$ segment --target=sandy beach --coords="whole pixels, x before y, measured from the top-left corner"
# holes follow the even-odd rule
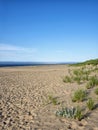
[[[69,68],[70,70],[74,69],[74,67],[70,67],[66,65],[46,65],[48,66],[18,67],[10,67],[0,68],[0,130],[70,130],[98,130],[98,107],[94,110],[93,111],[88,113],[89,115],[80,121],[73,119],[67,119],[63,117],[56,117],[55,112],[63,106],[67,106],[69,107],[77,105],[79,103],[73,103],[71,99],[73,92],[79,88],[81,88],[85,89],[85,83],[79,85],[76,83],[64,83],[63,81],[63,77],[69,74]],[[53,95],[52,96],[57,98],[58,102],[61,102],[57,104],[59,105],[55,105],[48,100],[49,95]],[[92,91],[88,90],[90,92],[90,96],[94,97],[96,105],[98,102],[98,98]],[[84,106],[86,103],[85,101],[80,103],[79,104],[80,106]]]

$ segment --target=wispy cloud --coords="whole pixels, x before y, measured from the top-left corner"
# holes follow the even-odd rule
[[[17,51],[24,50],[22,48],[11,45],[7,44],[0,44],[0,50],[3,51]]]
[[[0,51],[19,51],[32,52],[36,52],[38,50],[35,48],[30,48],[18,46],[11,45],[9,44],[5,44],[1,43],[0,46]]]
[[[20,61],[24,61],[22,60],[27,61],[31,61],[35,59],[35,56],[37,52],[37,49],[32,47],[31,48],[18,46],[13,45],[9,44],[0,44],[0,60],[6,60],[4,61],[9,60],[14,61],[12,60],[16,61],[14,60]]]

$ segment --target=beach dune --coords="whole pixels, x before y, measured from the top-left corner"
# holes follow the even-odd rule
[[[94,110],[94,112],[90,114],[89,118],[84,118],[81,122],[76,120],[57,117],[54,112],[61,108],[61,104],[55,105],[50,102],[48,98],[51,94],[54,97],[65,106],[71,106],[72,104],[71,98],[73,91],[77,89],[77,84],[66,84],[62,81],[63,77],[69,73],[69,66],[67,65],[48,65],[46,66],[42,66],[14,67],[10,67],[0,68],[0,130],[69,130],[67,129],[76,130],[98,130],[98,109]],[[73,67],[70,68],[73,69]]]

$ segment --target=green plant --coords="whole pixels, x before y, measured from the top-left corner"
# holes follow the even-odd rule
[[[81,77],[79,76],[75,76],[74,78],[74,82],[75,80],[79,85],[81,82]]]
[[[98,78],[95,76],[93,76],[89,79],[91,80],[87,83],[86,87],[87,89],[92,88],[98,85]]]
[[[95,67],[93,71],[97,71],[96,72],[98,71],[98,67],[96,65],[96,69]]]
[[[81,120],[83,118],[82,111],[78,105],[77,110],[75,115],[75,119]]]
[[[80,108],[79,107],[73,108],[75,107],[70,108],[64,107],[66,108],[63,108],[60,110],[56,112],[56,116],[60,116],[68,118],[72,118],[76,119],[81,120],[83,116],[82,117],[82,112]]]
[[[86,88],[89,89],[93,87],[89,84],[91,83],[87,83]]]
[[[82,67],[81,69],[74,70],[73,73],[74,75],[78,76],[82,75],[80,76],[87,75],[91,72],[84,69],[86,68]]]
[[[79,76],[81,72],[80,71],[79,69],[75,70],[73,72],[74,75]]]
[[[74,108],[70,108],[70,109],[66,107],[65,108],[61,108],[63,109],[56,112],[57,117],[58,116],[61,116],[69,118],[74,118],[76,109]]]
[[[51,103],[55,104],[53,105],[58,105],[60,103],[56,100],[58,99],[56,98],[51,95],[48,96],[49,101],[51,101]]]
[[[89,77],[88,79],[88,76],[90,72],[90,71],[85,70],[83,66],[81,69],[74,70],[73,72],[74,76],[73,77],[74,81],[76,81],[79,85],[81,82],[82,81],[88,81]]]
[[[63,79],[63,82],[68,83],[68,82],[71,83],[72,81],[71,77],[67,76],[66,75]]]
[[[84,81],[88,81],[89,79],[89,78],[88,74],[87,74],[83,76],[82,79]]]
[[[89,110],[93,110],[94,106],[94,100],[93,102],[92,98],[89,98],[87,102],[87,106]]]
[[[95,94],[98,95],[98,88],[95,89]]]
[[[86,96],[86,92],[84,90],[80,89],[76,91],[75,92],[73,97],[72,100],[74,102],[79,101],[77,102],[82,101],[84,100]]]
[[[90,84],[93,86],[94,86],[98,85],[98,78],[96,76],[92,76],[90,80]]]

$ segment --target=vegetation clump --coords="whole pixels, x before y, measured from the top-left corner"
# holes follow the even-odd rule
[[[81,109],[78,107],[74,107],[70,108],[64,107],[66,108],[63,108],[60,110],[56,112],[56,116],[60,116],[63,117],[76,119],[81,120],[83,116],[82,113]]]
[[[98,88],[95,89],[95,94],[98,95]]]
[[[74,69],[72,72],[72,70],[70,71],[69,69],[69,75],[64,77],[63,82],[67,83],[71,83],[75,82],[79,84],[84,83],[86,83],[87,80],[86,88],[88,89],[98,86],[98,77],[95,75],[96,76],[92,76],[94,73],[95,71],[97,75],[98,69],[98,59],[94,59],[96,60],[91,60],[83,62],[84,63],[73,64],[71,65],[78,66],[78,69]],[[83,118],[82,111],[79,107],[74,107],[70,108],[66,107],[65,108],[61,108],[63,109],[57,111],[56,114],[57,116],[61,116],[63,117],[76,119],[81,120]],[[86,98],[87,100],[87,95],[86,91],[82,89],[79,89],[75,91],[72,97],[72,101],[75,102],[81,102],[85,100]],[[89,98],[86,103],[86,108],[88,108],[88,110],[93,110],[95,108],[95,104],[93,99],[91,98]],[[94,91],[97,96],[98,94],[98,87],[94,90]]]
[[[75,80],[73,81],[76,81],[79,85],[81,82],[81,76],[76,76],[72,78]]]
[[[94,102],[92,98],[89,98],[87,102],[87,106],[89,110],[93,110],[94,108]]]
[[[73,98],[72,96],[72,101],[75,102],[79,102],[84,100],[86,96],[86,92],[84,90],[80,89],[76,91],[75,92]]]
[[[98,78],[96,76],[92,76],[86,86],[87,90],[88,89],[92,88],[98,85]]]
[[[84,62],[73,64],[70,65],[77,66],[90,65],[98,65],[98,59],[91,59],[93,60],[89,60]]]
[[[63,82],[68,83],[68,82],[71,83],[72,81],[71,77],[67,76],[66,75],[63,79]]]
[[[79,84],[83,81],[88,81],[88,76],[90,72],[91,71],[88,71],[83,68],[82,69],[78,69],[73,71],[74,77],[74,81],[75,81]]]
[[[58,105],[60,103],[56,100],[58,99],[56,98],[51,95],[48,96],[50,102],[55,105]]]
[[[83,68],[81,69],[75,69],[72,73],[72,75],[70,72],[70,76],[66,76],[63,78],[63,82],[67,83],[71,83],[75,81],[76,82],[79,84],[85,81],[88,81],[89,77],[90,76],[88,76],[90,72],[86,70]]]

